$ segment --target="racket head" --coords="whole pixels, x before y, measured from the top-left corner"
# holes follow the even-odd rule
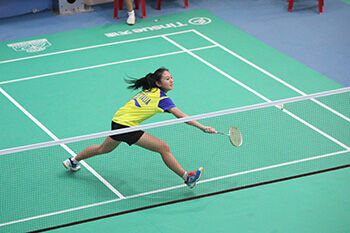
[[[230,127],[229,132],[229,137],[230,141],[233,146],[238,147],[242,145],[243,140],[241,132],[235,127],[231,126],[233,127]]]

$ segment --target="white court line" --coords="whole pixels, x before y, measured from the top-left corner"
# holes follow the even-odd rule
[[[286,109],[283,110],[283,111],[295,119],[302,123],[306,125],[310,128],[319,133],[330,140],[334,141],[336,143],[344,148],[348,150],[350,149],[348,146],[335,139],[329,135],[320,130],[314,126],[307,122],[301,118],[292,113]]]
[[[25,109],[15,100],[6,92],[1,88],[0,87],[0,92],[6,97],[18,108],[28,117],[46,133],[53,139],[56,141],[60,140],[50,131],[40,122]],[[86,162],[82,161],[81,164],[94,175],[109,189],[120,198],[123,199],[126,198],[119,192],[109,183],[92,168]],[[77,155],[68,147],[64,144],[60,144],[60,146],[73,156]],[[63,165],[62,168],[63,170]]]
[[[16,220],[0,224],[0,227],[8,225],[29,221],[46,217],[57,215],[70,212],[79,210],[93,207],[111,203],[122,200],[124,199],[113,199],[108,201],[96,203],[88,205],[78,207],[60,211],[50,213],[36,216],[32,217],[24,218],[25,219]]]
[[[241,175],[258,172],[271,169],[300,163],[308,161],[320,159],[350,152],[350,150],[343,150],[345,151],[340,151],[322,155],[312,157],[304,159],[292,161],[260,168],[245,171],[208,179],[199,181],[197,184],[205,183],[224,179]],[[99,206],[116,202],[123,199],[113,199],[112,200],[101,202],[69,209],[59,211],[45,214],[27,218],[12,221],[3,223],[0,223],[0,227],[28,221],[42,218],[61,214],[75,211],[89,208]],[[125,197],[124,201],[125,200],[140,197],[163,192],[180,188],[186,187],[185,183],[180,185],[174,186],[162,189],[155,190],[138,194]]]
[[[73,49],[67,50],[38,55],[13,59],[8,60],[0,61],[0,64],[8,63],[13,62],[24,60],[49,56],[66,53],[85,50],[102,47],[120,44],[138,41],[152,39],[161,37],[163,35],[173,35],[185,33],[190,32],[192,32],[192,30],[184,30],[186,31],[182,31],[171,33],[146,37],[133,39],[108,43],[97,45],[90,46]]]
[[[267,71],[253,63],[234,52],[206,36],[194,29],[192,31],[203,38],[215,45],[216,45],[225,51],[229,53],[237,58],[242,61],[256,69],[273,79],[281,83],[296,92],[304,96],[308,95],[290,84],[282,80],[276,76]],[[328,106],[315,99],[311,99],[312,101],[316,103],[335,114],[349,122],[350,122],[350,118],[349,118],[335,110]]]
[[[170,39],[165,36],[163,36],[164,39],[168,40],[168,41],[184,51],[188,52],[187,53],[195,58],[213,69],[246,89],[264,100],[268,102],[272,102],[271,100],[244,84],[226,73],[213,65],[197,55],[188,50],[174,41]],[[324,136],[339,145],[345,149],[349,149],[350,148],[339,141],[309,123],[308,123],[295,115],[290,113],[289,111],[285,111],[283,110],[285,113],[291,116],[295,119],[309,127]],[[275,107],[279,108],[278,106]]]
[[[327,154],[317,156],[288,162],[274,165],[269,166],[251,170],[247,171],[240,172],[228,175],[213,178],[200,181],[197,183],[204,183],[219,180],[236,176],[252,173],[262,171],[280,167],[286,166],[290,165],[304,162],[314,160],[332,156],[345,153],[350,152],[350,150],[345,150],[343,151],[335,152]]]
[[[50,73],[39,75],[27,77],[11,80],[0,82],[0,85],[22,81],[34,79],[51,76],[68,73],[92,69],[109,66],[119,64],[137,61],[155,58],[172,55],[177,54],[186,53],[183,51],[175,51],[177,52],[173,52],[155,55],[137,58],[125,60],[97,65],[79,68],[72,69],[68,70]],[[212,46],[208,46],[192,49],[191,50],[191,51],[195,51],[200,50],[216,47],[216,45],[210,45]]]

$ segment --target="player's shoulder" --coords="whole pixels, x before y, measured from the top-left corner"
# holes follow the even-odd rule
[[[159,88],[151,88],[153,89],[143,91],[144,93],[145,94],[152,97],[163,98],[167,98],[167,95]]]

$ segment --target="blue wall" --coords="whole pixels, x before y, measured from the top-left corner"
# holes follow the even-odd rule
[[[41,11],[49,9],[52,9],[52,0],[0,0],[0,18],[4,18],[14,16],[30,13],[33,13],[33,11],[37,10]]]
[[[350,62],[350,32],[349,28],[350,16],[350,5],[340,0],[325,0],[324,14],[318,15],[318,2],[314,0],[296,1],[292,12],[287,11],[288,2],[284,0],[221,0],[217,1],[211,0],[190,0],[188,9],[183,7],[183,0],[174,0],[162,1],[162,11],[155,10],[156,0],[146,0],[147,18],[199,9],[207,10],[261,41],[303,64],[345,86],[350,86],[349,66]],[[93,12],[63,16],[59,17],[47,10],[37,14],[29,14],[8,18],[1,18],[5,11],[3,7],[18,2],[28,2],[31,6],[45,3],[48,9],[52,8],[52,0],[0,0],[0,41],[6,41],[59,32],[78,29],[117,23],[125,23],[127,16],[125,8],[120,13],[120,18],[116,20],[113,17],[113,3],[96,5]],[[137,21],[141,21],[141,10],[136,10]],[[17,12],[21,8],[13,6]]]

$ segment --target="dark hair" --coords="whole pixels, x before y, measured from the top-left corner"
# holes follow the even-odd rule
[[[145,76],[145,77],[137,79],[123,79],[129,84],[133,84],[129,86],[128,85],[128,89],[133,89],[135,90],[140,88],[141,86],[142,88],[142,90],[149,90],[155,87],[157,87],[156,83],[157,81],[160,82],[163,72],[168,70],[169,69],[163,67],[158,69],[153,73],[150,73]]]

